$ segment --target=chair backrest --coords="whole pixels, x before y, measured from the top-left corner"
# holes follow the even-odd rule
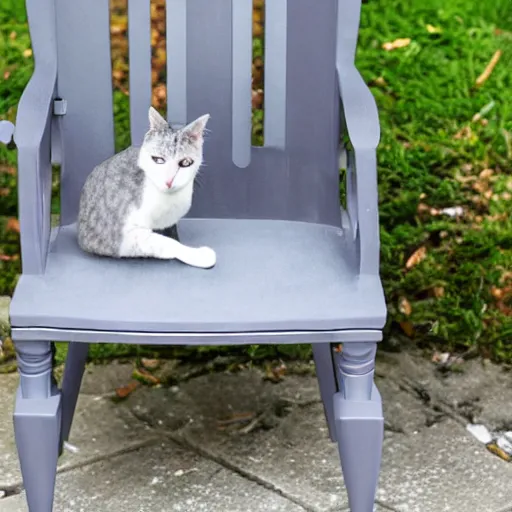
[[[210,113],[209,135],[205,145],[205,166],[202,186],[197,188],[191,216],[288,219],[340,224],[337,147],[339,139],[339,108],[335,61],[337,0],[266,0],[265,39],[265,139],[264,147],[251,147],[252,0],[166,0],[168,118],[171,123],[184,124],[205,113]],[[93,167],[114,153],[113,99],[108,0],[55,0],[57,17],[58,70],[58,95],[67,102],[67,111],[60,121],[62,154],[61,199],[62,222],[67,224],[75,221],[81,187]],[[131,139],[137,146],[148,127],[147,113],[151,98],[150,0],[128,0],[128,19]]]

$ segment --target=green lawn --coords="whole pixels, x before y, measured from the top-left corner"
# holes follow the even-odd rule
[[[512,361],[512,221],[510,217],[512,188],[512,103],[507,97],[512,89],[512,1],[481,2],[474,0],[370,0],[363,7],[357,62],[379,105],[382,128],[379,163],[382,258],[382,272],[390,314],[386,338],[404,343],[434,344],[447,351],[474,348],[484,355]],[[0,11],[0,116],[14,120],[15,106],[32,69],[29,40],[21,1],[8,0]],[[8,257],[17,253],[16,232],[6,228],[7,219],[16,215],[15,178],[15,153],[0,147],[0,253],[9,256],[0,260],[0,293],[10,293],[20,261]],[[117,126],[126,127],[126,95],[115,92]],[[498,49],[503,53],[496,66],[480,88],[474,85]],[[407,37],[411,41],[404,47],[386,51],[381,45]],[[462,207],[456,218],[442,212],[444,208]],[[126,128],[118,141],[118,147],[125,146]],[[252,347],[252,355],[266,354],[265,350]],[[112,353],[110,348],[102,347],[104,356]],[[472,120],[481,111],[481,119]]]

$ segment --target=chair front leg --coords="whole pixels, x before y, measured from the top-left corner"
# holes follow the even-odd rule
[[[375,359],[377,343],[345,343],[341,352],[334,351],[333,355],[339,391],[334,398],[334,412],[336,424],[336,435],[344,478],[351,512],[373,512],[381,462],[384,427],[381,398],[374,382]]]
[[[57,465],[61,419],[61,397],[52,376],[52,363],[53,357],[51,343],[43,341],[21,341],[15,343],[20,377],[20,385],[17,392],[14,416],[14,430],[28,506],[30,512],[52,512]]]

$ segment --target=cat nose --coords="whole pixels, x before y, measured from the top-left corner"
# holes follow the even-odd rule
[[[172,179],[166,182],[166,184],[167,188],[171,188],[172,186],[173,181]]]

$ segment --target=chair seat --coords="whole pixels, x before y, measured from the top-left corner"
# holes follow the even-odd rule
[[[90,255],[80,249],[77,242],[75,225],[60,227],[54,234],[44,275],[21,275],[11,305],[11,322],[13,327],[30,327],[140,332],[221,332],[302,331],[383,328],[386,315],[385,303],[379,276],[358,276],[351,256],[352,252],[342,229],[325,225],[286,221],[250,220],[184,219],[179,226],[181,242],[195,246],[208,245],[216,250],[218,265],[209,270],[188,267],[180,262],[143,259],[112,259]]]

